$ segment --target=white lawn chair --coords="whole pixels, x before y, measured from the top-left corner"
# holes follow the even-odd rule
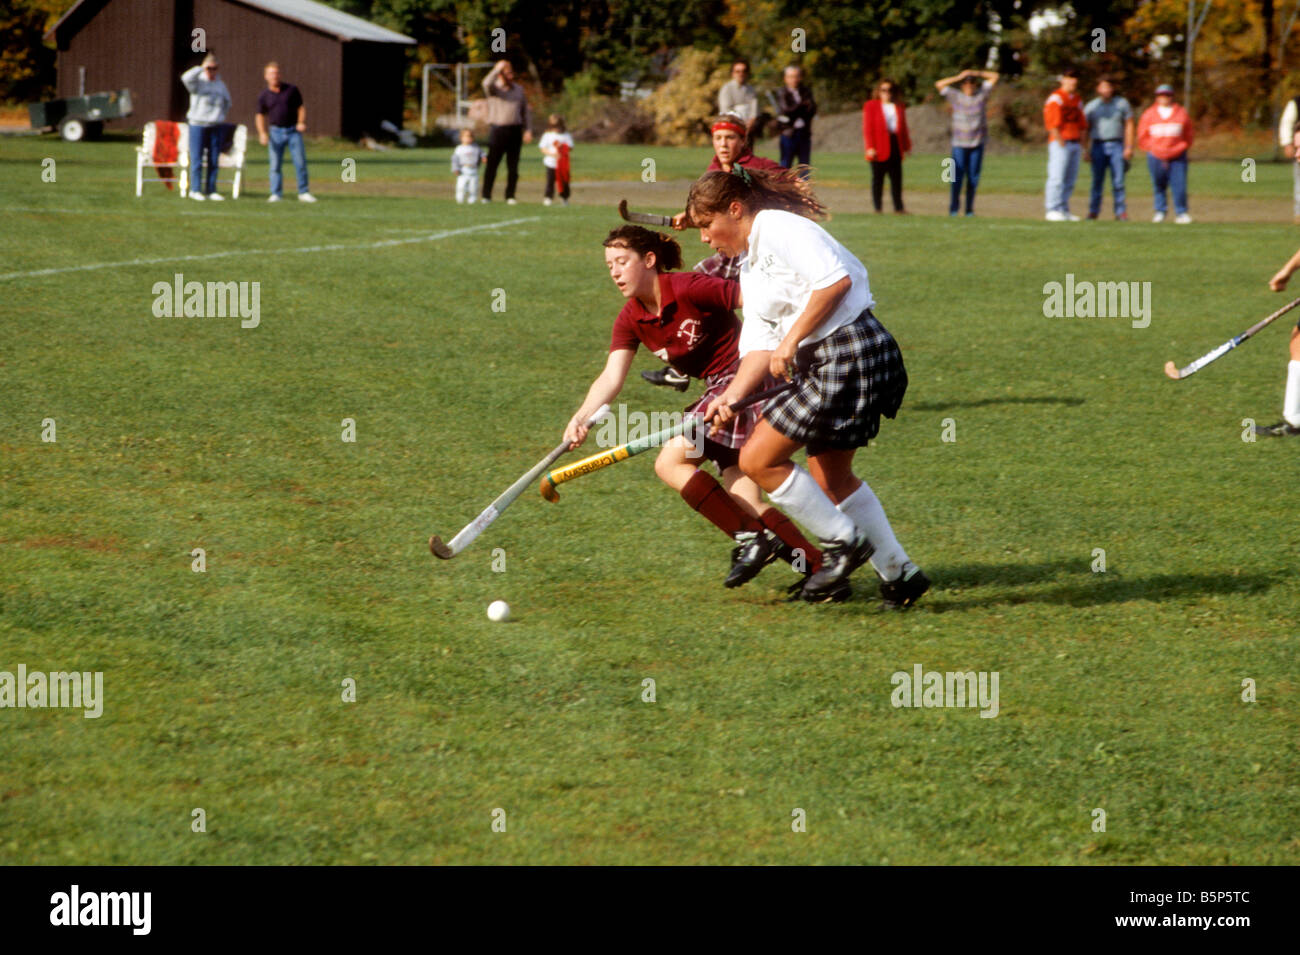
[[[175,163],[159,165],[152,160],[155,145],[156,127],[154,122],[149,122],[144,127],[141,146],[136,147],[136,196],[141,198],[144,182],[166,182],[173,181],[157,176],[148,179],[144,175],[145,169],[172,168],[176,170],[182,198],[185,196],[185,172],[188,168],[188,126],[184,123],[178,124],[177,135],[178,156]]]
[[[218,183],[232,183],[232,198],[238,199],[240,192],[247,145],[247,127],[241,123],[235,129],[229,151],[218,155],[218,176],[223,169],[235,169],[233,180],[217,178]],[[145,125],[141,146],[137,148],[136,196],[141,196],[143,182],[164,182],[161,178],[143,178],[144,168],[157,168],[152,159],[156,126],[151,122]],[[189,189],[189,130],[186,123],[178,123],[178,155],[174,167],[177,171],[180,196],[186,199]]]

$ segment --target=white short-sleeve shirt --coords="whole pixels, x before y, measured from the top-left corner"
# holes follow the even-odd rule
[[[818,224],[803,216],[779,210],[762,210],[755,216],[749,238],[748,250],[740,270],[744,318],[738,348],[742,357],[751,351],[775,350],[804,311],[813,292],[832,285],[848,275],[853,285],[830,315],[800,342],[800,347],[819,341],[853,320],[875,303],[869,288],[867,271],[860,261]]]

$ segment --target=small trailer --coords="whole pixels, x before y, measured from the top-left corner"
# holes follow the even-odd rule
[[[102,133],[104,121],[124,118],[132,114],[132,103],[130,90],[125,89],[115,92],[101,92],[88,95],[27,104],[31,126],[36,130],[56,130],[63,139],[69,142],[77,142],[83,139],[97,139]]]

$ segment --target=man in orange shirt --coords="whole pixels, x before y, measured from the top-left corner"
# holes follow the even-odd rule
[[[1071,69],[1062,74],[1059,88],[1048,97],[1044,109],[1044,123],[1049,137],[1047,179],[1045,195],[1046,217],[1047,221],[1078,221],[1078,217],[1069,212],[1068,203],[1076,181],[1087,129],[1087,123],[1078,92],[1078,71]]]

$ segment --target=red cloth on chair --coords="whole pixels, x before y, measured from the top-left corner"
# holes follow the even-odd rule
[[[560,143],[556,146],[558,154],[556,173],[557,187],[562,196],[568,188],[570,181],[570,147],[564,143]]]
[[[169,190],[173,188],[174,171],[170,164],[176,163],[179,154],[178,145],[178,124],[170,121],[154,121],[155,139],[153,146],[152,162],[158,165],[158,174]]]

